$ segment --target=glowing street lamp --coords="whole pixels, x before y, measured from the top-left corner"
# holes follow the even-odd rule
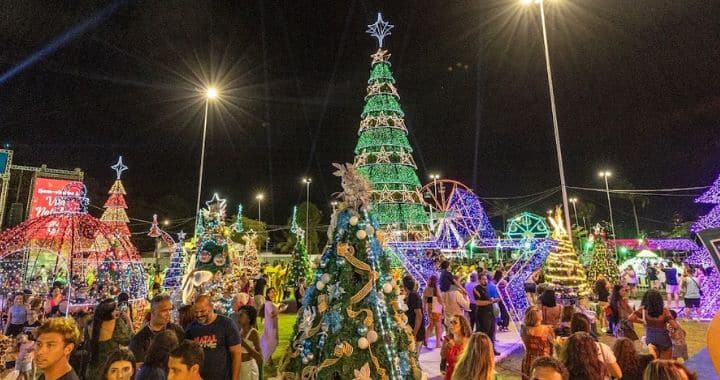
[[[576,226],[579,226],[578,217],[577,213],[576,204],[578,200],[576,197],[573,197],[569,199],[569,202],[572,204],[575,218],[576,224]]]
[[[204,92],[205,102],[205,106],[202,141],[200,161],[199,176],[198,189],[197,196],[196,213],[200,211],[201,194],[203,178],[206,137],[208,117],[209,105],[210,101],[215,99],[218,95],[218,90],[213,87],[208,87]]]
[[[616,239],[614,224],[613,215],[610,197],[608,178],[612,176],[611,172],[607,170],[603,170],[598,173],[599,176],[604,179],[608,204],[609,213],[610,217],[611,232],[614,240]],[[617,250],[615,247],[615,254],[617,260]]]
[[[563,202],[563,208],[568,236],[572,241],[572,232],[569,211],[568,198],[564,170],[557,115],[556,106],[549,53],[545,17],[544,4],[544,0],[521,0],[521,3],[526,5],[535,4],[539,4],[540,8],[544,47],[547,74],[553,124],[557,158],[560,178],[560,184]]]
[[[306,185],[306,221],[305,238],[306,242],[305,243],[306,249],[309,249],[309,204],[310,186],[312,179],[308,177],[304,178],[303,179],[303,183],[307,184]]]
[[[261,204],[264,199],[264,194],[262,193],[260,193],[256,195],[255,199],[257,200],[258,204],[258,221],[261,221]]]

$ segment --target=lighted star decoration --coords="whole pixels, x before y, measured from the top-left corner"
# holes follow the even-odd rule
[[[214,194],[210,201],[205,202],[207,207],[210,212],[214,212],[219,214],[221,219],[225,217],[226,205],[226,199],[221,199],[217,193]]]
[[[385,37],[391,34],[390,30],[395,26],[387,22],[382,19],[382,14],[378,12],[378,17],[376,22],[374,24],[368,25],[368,29],[366,32],[377,39],[380,48],[384,47],[383,46],[383,42]]]
[[[179,241],[184,241],[186,236],[186,232],[185,234],[182,230],[177,234]]]
[[[119,156],[118,162],[110,168],[116,171],[116,178],[118,181],[121,177],[121,176],[124,171],[128,170],[128,166],[124,165],[122,160],[122,156]]]
[[[387,50],[379,49],[377,49],[379,50],[375,53],[371,55],[372,61],[371,65],[373,65],[380,62],[387,62],[392,54],[387,53]],[[388,31],[388,35],[390,34]],[[382,46],[382,42],[381,45],[379,46]]]

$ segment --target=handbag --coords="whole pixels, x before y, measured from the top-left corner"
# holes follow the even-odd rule
[[[493,314],[495,318],[499,317],[501,313],[500,308],[498,304],[499,303],[493,303]]]
[[[698,288],[700,297],[704,297],[704,293],[701,288],[699,284],[694,278],[695,277],[691,277],[691,278]]]

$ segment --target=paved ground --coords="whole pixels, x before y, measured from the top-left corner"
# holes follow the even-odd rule
[[[429,380],[439,380],[443,378],[440,369],[440,348],[435,348],[435,337],[430,337],[428,340],[429,349],[423,346],[420,355],[420,366],[427,375]],[[500,362],[512,356],[513,351],[522,352],[522,346],[519,335],[511,323],[511,332],[496,332],[496,350],[502,354],[496,357],[496,363]],[[520,354],[520,359],[523,357]],[[503,377],[504,380],[507,378]]]

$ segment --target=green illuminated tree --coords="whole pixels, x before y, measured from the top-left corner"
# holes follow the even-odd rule
[[[295,242],[294,249],[292,253],[292,259],[288,270],[285,284],[287,288],[292,289],[296,287],[297,281],[301,278],[305,278],[306,280],[310,280],[310,265],[307,251],[305,247],[304,238],[304,231],[297,225],[297,207],[293,207],[293,215],[291,223],[291,232],[295,238]]]
[[[332,217],[328,233],[331,238],[321,257],[315,278],[308,288],[284,357],[279,367],[279,377],[285,379],[334,379],[401,380],[420,379],[421,372],[415,359],[414,350],[421,347],[416,346],[403,309],[404,304],[398,297],[399,292],[390,272],[389,259],[383,251],[381,239],[376,234],[377,223],[367,209],[370,199],[370,184],[349,164],[335,174],[343,177],[343,200]]]
[[[586,272],[580,263],[578,257],[565,228],[562,213],[559,207],[557,207],[554,216],[548,218],[553,227],[553,231],[552,238],[557,241],[557,248],[551,252],[545,262],[545,277],[547,282],[555,285],[556,290],[568,297],[573,298],[589,295],[590,291],[587,282]]]
[[[382,229],[402,232],[401,239],[419,239],[427,236],[429,222],[419,190],[421,186],[416,172],[417,168],[412,154],[413,150],[408,140],[404,117],[389,60],[390,54],[382,48],[382,41],[378,50],[372,57],[370,76],[358,133],[359,137],[354,151],[355,155],[354,163],[359,173],[369,179],[373,186],[372,199],[373,211]]]
[[[588,272],[588,280],[591,285],[595,282],[597,275],[602,274],[611,284],[619,283],[620,277],[619,269],[614,257],[614,253],[610,250],[608,250],[605,231],[597,224],[591,237],[593,244],[593,253]]]

